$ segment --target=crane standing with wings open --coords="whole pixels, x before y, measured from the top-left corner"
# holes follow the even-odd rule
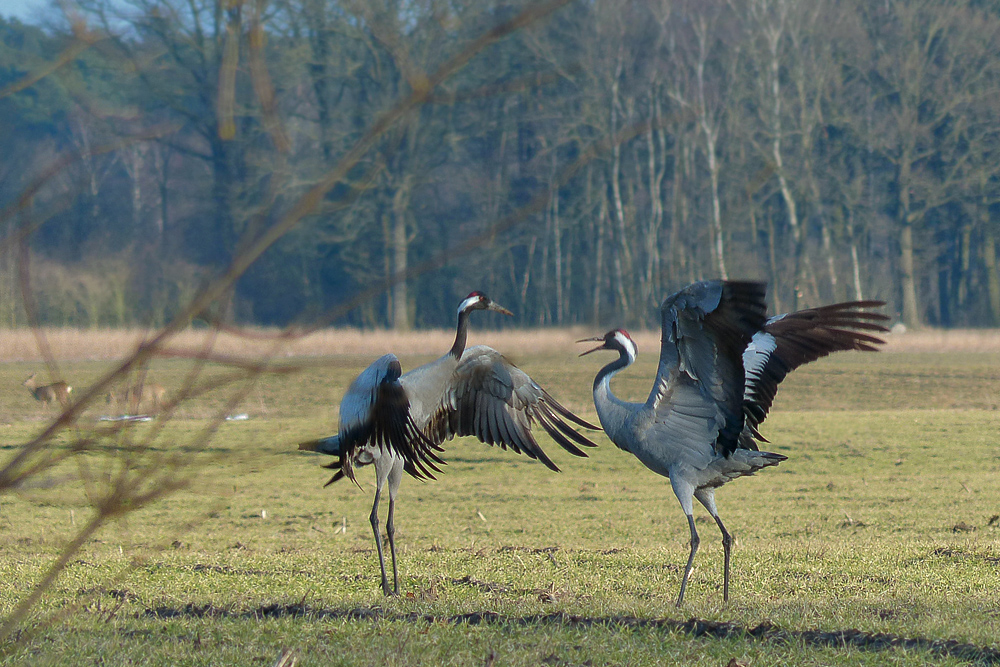
[[[374,362],[353,381],[341,401],[339,433],[332,436],[299,444],[299,449],[338,456],[338,460],[325,467],[338,470],[327,485],[345,477],[354,479],[354,466],[374,464],[377,484],[370,518],[380,563],[383,594],[399,595],[394,518],[395,499],[404,471],[416,478],[433,478],[433,472],[439,472],[441,443],[456,436],[474,436],[482,442],[523,453],[542,462],[553,471],[559,470],[534,439],[530,427],[537,422],[564,449],[577,456],[587,456],[577,445],[596,446],[573,428],[572,423],[591,430],[600,430],[563,407],[527,375],[493,349],[482,345],[466,349],[469,314],[477,309],[512,314],[478,291],[470,293],[459,306],[456,339],[450,351],[439,359],[402,374],[397,356],[388,353]],[[389,497],[386,531],[392,560],[393,586],[389,587],[378,519],[379,498],[387,482]]]
[[[724,600],[728,602],[732,538],[717,513],[714,490],[729,481],[786,460],[782,454],[758,451],[756,441],[767,442],[757,429],[768,414],[779,383],[795,368],[839,350],[875,351],[885,341],[871,334],[886,332],[886,316],[871,310],[885,305],[879,301],[858,301],[835,304],[766,318],[765,283],[717,281],[696,282],[664,300],[661,309],[662,338],[658,370],[650,395],[644,403],[623,402],[609,389],[613,375],[634,363],[638,349],[627,332],[620,328],[586,341],[602,341],[601,345],[580,355],[602,350],[618,351],[619,358],[603,367],[596,375],[593,392],[599,419],[608,437],[620,448],[633,454],[649,469],[668,478],[688,520],[691,538],[690,551],[676,605],[681,606],[699,543],[693,515],[693,499],[697,499],[714,518],[722,534],[724,553]]]

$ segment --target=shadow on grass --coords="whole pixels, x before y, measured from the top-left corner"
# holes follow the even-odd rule
[[[790,644],[797,643],[818,647],[845,648],[874,652],[897,649],[925,651],[936,656],[954,658],[982,665],[1000,665],[1000,650],[952,640],[936,640],[924,638],[909,638],[887,633],[872,633],[854,629],[831,631],[809,630],[787,630],[766,621],[752,628],[729,622],[720,622],[692,618],[686,621],[667,619],[647,619],[628,616],[591,617],[560,613],[513,616],[489,612],[477,612],[447,616],[412,613],[397,613],[377,608],[359,607],[339,609],[316,608],[303,603],[265,605],[249,610],[236,612],[212,605],[186,605],[182,607],[159,607],[145,610],[140,616],[160,619],[183,618],[222,618],[249,619],[301,617],[311,620],[385,621],[418,622],[433,624],[508,626],[536,626],[555,625],[573,628],[606,627],[612,629],[651,629],[682,633],[696,638],[731,639],[752,639]]]

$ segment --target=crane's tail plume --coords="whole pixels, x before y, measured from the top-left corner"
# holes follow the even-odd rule
[[[324,484],[324,488],[347,476],[352,481],[360,488],[361,488],[353,473],[353,467],[349,465],[345,466],[344,461],[349,461],[349,459],[340,459],[323,466],[324,468],[338,470],[329,481]],[[346,467],[349,472],[345,472]]]
[[[328,486],[341,479],[347,477],[361,488],[354,475],[354,468],[349,452],[343,450],[339,432],[336,435],[304,442],[298,444],[298,451],[310,451],[339,457],[334,461],[322,467],[337,470],[336,474],[323,486]]]
[[[298,451],[309,451],[331,455],[342,455],[340,433],[336,435],[304,442],[298,444]]]
[[[757,451],[738,448],[728,456],[716,460],[709,466],[718,482],[714,486],[719,486],[731,480],[739,477],[751,475],[763,468],[777,465],[783,461],[787,460],[787,456],[771,452]]]

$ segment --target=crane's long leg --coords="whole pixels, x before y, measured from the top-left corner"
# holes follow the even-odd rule
[[[389,505],[386,526],[387,535],[390,549],[393,573],[393,594],[399,596],[399,584],[396,551],[394,541],[395,530],[394,525],[394,514],[395,498],[401,481],[403,470],[403,460],[400,458],[395,458],[394,463],[388,477],[389,487],[388,491],[389,495]]]
[[[710,488],[706,488],[697,490],[694,495],[705,507],[713,517],[721,531],[724,550],[724,602],[728,602],[729,598],[731,552],[733,540],[731,535],[727,530],[722,521],[717,511],[714,496],[714,489]]]
[[[700,543],[700,539],[696,530],[693,515],[688,513],[687,516],[691,534],[690,547],[690,554],[686,565],[676,606],[679,607],[682,605],[690,574],[693,568],[693,562]]]
[[[390,595],[390,590],[388,585],[381,533],[379,529],[378,512],[379,501],[381,489],[376,491],[375,498],[370,516],[370,521],[373,531],[381,572],[381,584],[384,595]]]
[[[386,463],[389,463],[383,455],[375,458],[376,478],[377,489],[376,487],[375,497],[370,517],[370,521],[373,531],[381,572],[381,584],[384,595],[388,596],[392,594],[389,588],[386,570],[382,539],[379,528],[378,515],[379,500],[387,477],[390,470]],[[390,500],[390,509],[393,504]]]
[[[685,569],[677,602],[677,608],[682,605],[690,574],[693,568],[693,562],[699,546],[700,540],[694,523],[692,498],[695,492],[694,486],[684,479],[682,474],[677,473],[670,476],[672,488],[679,501],[688,521],[691,536],[689,557]]]

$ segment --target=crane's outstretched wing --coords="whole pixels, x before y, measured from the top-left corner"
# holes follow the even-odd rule
[[[855,350],[874,351],[886,341],[872,334],[889,332],[883,323],[890,319],[885,315],[871,310],[886,305],[881,301],[854,301],[829,305],[776,316],[767,320],[762,330],[755,334],[744,352],[742,361],[745,372],[743,403],[749,437],[744,439],[744,447],[756,449],[753,439],[766,442],[757,429],[767,416],[780,382],[795,368],[837,351]]]
[[[559,445],[576,456],[587,456],[576,444],[590,447],[597,446],[575,430],[569,422],[591,430],[601,429],[580,418],[560,404],[526,374],[508,361],[497,351],[486,346],[476,346],[466,350],[453,376],[440,406],[431,419],[426,432],[433,442],[442,442],[455,436],[475,436],[482,442],[507,448],[541,461],[553,471],[559,470],[538,444],[531,433],[531,425],[537,422]]]
[[[744,423],[742,406],[745,381],[741,356],[755,334],[766,323],[765,283],[756,282],[715,281],[696,282],[665,299],[661,307],[662,329],[660,360],[656,378],[645,408],[654,414],[655,428],[662,429],[672,445],[698,452],[710,445],[720,454],[727,455],[737,448]]]
[[[340,470],[328,484],[346,476],[354,481],[353,462],[357,451],[365,447],[389,448],[405,461],[407,471],[417,478],[434,477],[428,469],[440,472],[434,463],[443,463],[433,452],[438,447],[421,432],[411,417],[409,400],[400,382],[401,367],[396,355],[387,354],[372,363],[349,386],[340,404],[340,422],[338,435],[300,444],[298,449],[338,455],[340,460],[328,466]]]

